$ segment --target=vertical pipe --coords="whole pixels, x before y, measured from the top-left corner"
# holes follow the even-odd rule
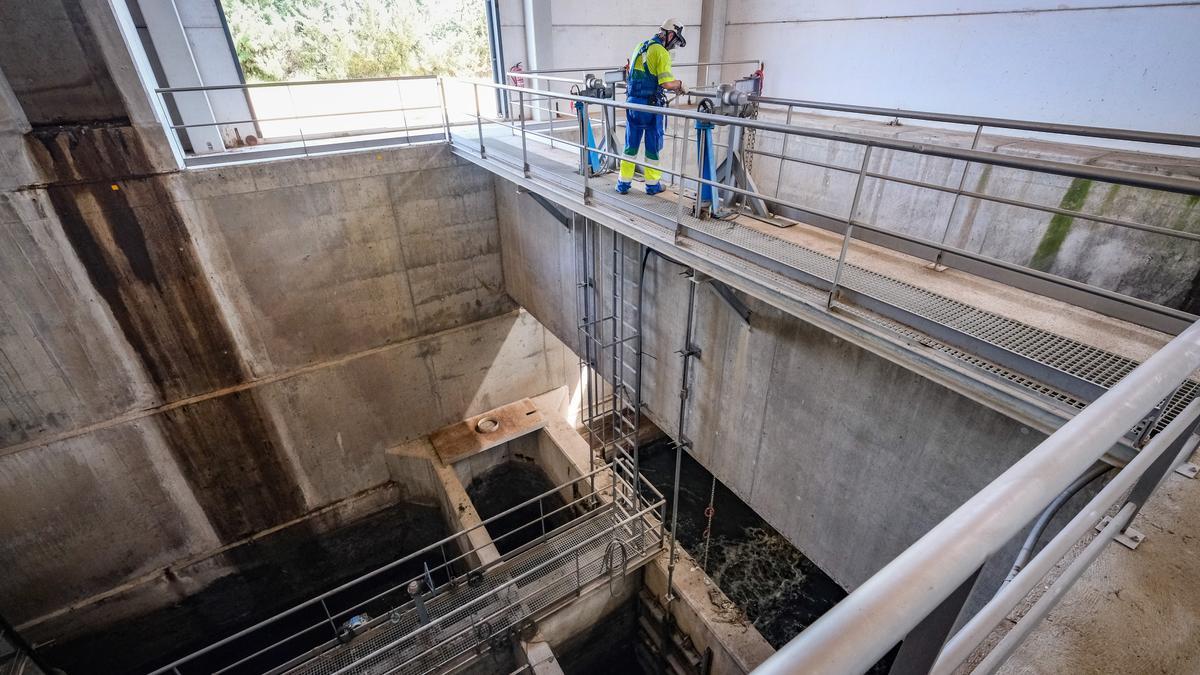
[[[839,257],[834,277],[827,301],[827,309],[831,309],[835,299],[848,251],[849,244],[852,237],[854,215],[857,210],[873,146],[867,145],[864,150],[863,158],[858,177],[856,188],[846,223],[846,227]]]
[[[670,546],[667,590],[669,603],[673,600],[674,594],[672,590],[673,574],[676,563],[677,531],[680,472],[683,448],[691,444],[686,439],[686,416],[689,393],[690,367],[691,361],[695,354],[693,344],[696,286],[695,271],[689,268],[688,272],[689,292],[682,357],[683,356],[678,420],[671,521]]]

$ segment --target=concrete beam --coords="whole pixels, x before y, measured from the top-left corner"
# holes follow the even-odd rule
[[[141,0],[140,7],[169,87],[192,87],[204,85],[196,60],[174,0]],[[170,95],[175,101],[183,124],[214,124],[210,126],[189,128],[183,131],[196,154],[205,154],[224,151],[225,147],[207,92],[188,92]]]
[[[539,633],[530,641],[518,641],[517,646],[517,655],[518,663],[529,665],[531,672],[535,675],[563,675],[563,671],[557,660],[549,642],[545,641]]]

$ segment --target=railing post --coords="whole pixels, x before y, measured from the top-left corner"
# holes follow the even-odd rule
[[[545,540],[547,531],[546,527],[544,511],[542,498],[539,497],[538,501],[539,513],[539,519],[541,523],[542,539]]]
[[[1145,471],[1131,489],[1125,503],[1135,504],[1133,513],[1128,517],[1131,524],[1142,507],[1148,500],[1161,483],[1164,478],[1168,475],[1186,458],[1185,455],[1196,447],[1190,443],[1200,421],[1193,424],[1182,432]]]
[[[575,569],[577,585],[576,592],[577,598],[581,593],[581,575],[579,554],[579,550],[576,548],[575,555]]]
[[[452,143],[451,132],[445,86],[444,78],[438,77],[436,81],[438,85],[439,92],[441,100],[445,137],[447,143]]]
[[[530,167],[527,152],[527,135],[525,129],[525,117],[524,112],[525,108],[524,95],[523,90],[518,92],[518,106],[521,113],[519,119],[521,138],[522,160],[523,174],[527,179],[530,175]]]
[[[337,627],[329,610],[327,606],[326,602],[323,597],[320,602],[320,603],[327,617],[327,619],[333,631],[334,638],[336,638],[338,633]]]
[[[782,143],[780,153],[780,162],[774,194],[777,200],[780,198],[782,176],[786,160],[786,153],[791,134],[785,134]],[[794,106],[788,104],[785,124],[790,126],[792,119]]]
[[[873,145],[867,145],[864,151],[857,182],[850,209],[846,222],[846,227],[838,261],[828,298],[826,308],[831,310],[835,301],[850,243],[852,237],[854,216],[857,210],[868,167]]]
[[[407,122],[407,117],[404,104],[401,80],[393,80],[396,87],[398,96],[399,108],[403,128],[407,143],[411,146],[411,135],[409,132],[409,126]]]
[[[905,636],[900,649],[888,672],[888,675],[926,675],[930,671],[972,591],[982,569],[981,566],[913,629]]]
[[[589,178],[590,170],[586,140],[586,126],[588,118],[588,114],[587,103],[579,102],[574,102],[579,117],[578,124],[579,136],[578,141],[580,148],[580,162],[579,166],[583,182],[583,188],[582,197],[584,205],[590,203],[591,190]]]
[[[690,126],[685,118],[679,118],[683,127],[683,131],[679,167],[679,181],[676,196],[676,229],[674,238],[677,245],[682,235],[683,223],[682,219],[686,188],[686,158],[689,152],[688,145]]]
[[[486,154],[482,129],[482,119],[479,98],[478,83],[472,82],[474,93],[477,129],[479,144],[479,152],[481,158],[486,158]]]
[[[971,166],[971,162],[964,160],[964,165],[948,217],[939,243],[943,248],[951,226],[964,188],[967,175]],[[976,150],[983,127],[981,123],[976,129],[971,146],[971,150]],[[939,249],[933,262],[935,269],[939,265],[945,250]]]

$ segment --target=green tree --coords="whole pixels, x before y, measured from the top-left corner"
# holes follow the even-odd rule
[[[421,0],[224,0],[223,4],[240,61],[249,81],[280,81],[300,79],[335,79],[413,75],[483,75],[489,71],[490,52],[482,1],[476,0],[446,0],[438,3]]]

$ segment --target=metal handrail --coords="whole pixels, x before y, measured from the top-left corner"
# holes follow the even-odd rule
[[[348,84],[395,81],[428,80],[437,80],[440,76],[432,75],[411,75],[407,76],[391,76],[364,78],[269,82],[228,84],[224,85],[205,85],[182,87],[165,87],[153,89],[157,93],[202,92],[224,90],[241,90],[246,89],[333,84]]]
[[[346,666],[333,672],[331,675],[341,675],[353,669],[357,664],[375,657],[397,646],[402,642],[420,634],[432,631],[448,618],[468,608],[473,607],[497,595],[503,590],[513,586],[560,559],[578,551],[583,547],[605,536],[611,536],[611,531],[606,529],[541,562],[533,567],[513,577],[490,591],[475,598],[455,608],[455,612],[434,619],[411,632],[387,644],[360,657]],[[659,508],[659,504],[655,503],[615,523],[614,527],[622,526],[643,518]],[[617,505],[613,503],[610,507],[617,509]],[[607,464],[603,469],[611,468]]]
[[[865,671],[897,643],[1042,510],[1064,488],[1142,420],[1146,412],[1174,391],[1200,364],[1200,321],[1180,334],[975,495],[762,664],[756,672],[765,675],[789,673],[848,673]],[[1164,445],[1173,439],[1159,435]]]
[[[622,66],[599,66],[595,67],[581,67],[546,69],[540,69],[525,71],[510,72],[510,74],[519,77],[526,74],[548,74],[582,72],[601,72],[618,69]],[[688,63],[673,63],[672,68],[721,66],[730,65],[757,65],[763,63],[758,60],[741,60],[737,61],[698,62]]]
[[[1191,147],[1200,147],[1200,136],[1119,128],[1043,122],[1014,119],[908,110],[762,96],[750,96],[753,102],[813,109],[949,123],[965,125],[1039,132],[1052,134],[1104,138],[1128,141]]]
[[[1033,590],[1045,575],[1102,517],[1107,510],[1166,452],[1179,435],[1195,425],[1200,416],[1200,400],[1194,400],[1180,414],[1105,485],[1053,539],[1005,586],[952,637],[941,650],[932,672],[938,675],[947,675],[955,670],[1005,617],[1018,604]]]
[[[480,87],[534,94],[593,105],[605,106],[726,125],[733,124],[744,128],[894,150],[1051,174],[1074,178],[1081,178],[1188,195],[1200,195],[1200,180],[1155,175],[1119,169],[1074,164],[1059,161],[999,154],[983,151],[840,131],[818,129],[743,118],[736,118],[678,109],[646,105],[517,87],[489,82],[472,82],[467,83]]]
[[[313,597],[282,612],[254,624],[160,668],[149,674],[158,675],[169,672],[178,667],[222,647],[306,608],[315,606],[344,591],[381,574],[436,550],[447,544],[451,544],[467,535],[519,510],[559,492],[564,488],[587,480],[612,468],[611,464],[604,464],[586,473],[494,515],[468,528],[458,531],[403,557]],[[459,560],[480,549],[476,547],[454,559]],[[356,604],[356,608],[379,597],[375,596],[367,600]],[[290,636],[292,637],[312,629],[308,627]],[[340,615],[352,610],[343,610]]]
[[[709,185],[725,193],[752,197],[793,211],[821,216],[844,225],[844,243],[855,226],[872,233],[874,243],[921,256],[948,255],[969,265],[982,265],[1005,278],[1007,283],[1041,294],[1055,296],[1055,291],[1047,291],[1047,284],[1062,291],[1070,302],[1170,334],[1177,334],[1196,319],[1191,314],[1155,303],[994,258],[941,242],[876,227],[852,216],[825,213],[816,208],[771,195],[728,185],[689,174],[673,164],[669,167],[658,167],[665,176],[695,184]],[[695,120],[776,132],[791,136],[804,136],[857,144],[866,148],[879,147],[1073,177],[1088,177],[1106,182],[1200,195],[1200,180],[1081,165],[885,138],[847,132],[826,131],[750,119],[719,116],[679,109],[645,106],[612,100],[536,90],[538,96],[585,104],[585,112],[591,105],[663,114],[674,121]],[[930,184],[871,170],[865,162],[856,168],[836,167],[871,179],[896,182],[961,194],[1042,212],[1069,215],[1110,225],[1191,241],[1200,239],[1198,234],[1081,212]],[[581,162],[588,155],[631,161],[644,168],[645,162],[619,154],[521,128],[503,119],[464,114],[475,118],[481,144],[483,122],[511,128],[513,132],[552,140],[552,144],[578,148]],[[462,83],[475,88],[493,88],[524,95],[531,89],[474,81]],[[683,124],[685,146],[689,124]],[[495,160],[505,160],[503,154],[495,154]],[[797,163],[815,163],[797,157]],[[845,260],[839,257],[838,268]],[[975,272],[988,276],[986,271]]]

